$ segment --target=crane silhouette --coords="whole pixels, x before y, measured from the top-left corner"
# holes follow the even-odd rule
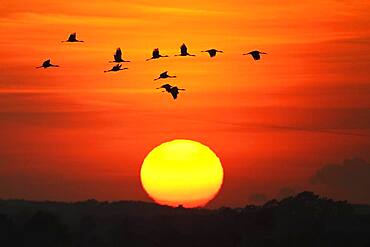
[[[155,89],[164,89],[166,90],[161,92],[163,92],[168,91],[166,92],[170,92],[170,89],[173,87],[169,84],[165,84],[160,87]]]
[[[121,70],[126,70],[129,68],[121,68],[122,66],[122,64],[118,64],[114,66],[109,70],[104,71],[104,73],[109,72],[117,72]]]
[[[223,53],[223,51],[215,49],[208,49],[210,50],[201,51],[203,52],[207,52],[211,58],[216,56],[218,52],[219,53]]]
[[[188,53],[188,49],[186,45],[183,43],[180,48],[180,54],[178,55],[174,55],[177,56],[196,56]]]
[[[72,35],[71,33],[66,41],[61,41],[64,42],[83,42],[85,41],[77,40],[77,34],[76,33],[72,33]]]
[[[59,65],[55,65],[51,64],[51,60],[49,59],[45,61],[44,61],[41,66],[35,68],[43,68],[45,69],[51,67],[59,67]]]
[[[179,88],[176,86],[172,86],[169,84],[165,84],[160,87],[155,89],[164,89],[166,90],[162,92],[167,92],[171,94],[174,100],[176,100],[179,93],[179,91],[185,91],[185,89]]]
[[[168,71],[164,71],[166,72],[161,73],[158,78],[154,79],[154,81],[161,79],[172,78],[176,78],[176,76],[172,76],[168,75]]]
[[[116,52],[113,57],[114,57],[114,61],[110,61],[111,63],[115,62],[116,63],[127,62],[131,62],[129,61],[123,60],[122,57],[122,52],[120,48],[118,48],[117,47]]]
[[[267,54],[267,53],[256,50],[254,51],[253,51],[243,54],[244,55],[250,55],[252,56],[254,60],[260,60],[261,56],[261,54]]]
[[[155,59],[158,59],[162,57],[168,57],[168,55],[161,55],[159,49],[160,48],[155,48],[152,53],[152,57],[148,59],[145,60],[147,61]]]

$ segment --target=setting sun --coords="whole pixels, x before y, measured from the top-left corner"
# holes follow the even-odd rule
[[[189,140],[175,140],[161,144],[153,149],[146,157],[141,168],[141,178],[142,184],[145,190],[157,203],[172,206],[196,207],[203,206],[208,202],[215,197],[221,187],[223,180],[223,169],[220,160],[212,150],[201,143]]]

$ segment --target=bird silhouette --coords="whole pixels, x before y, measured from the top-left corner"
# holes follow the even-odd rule
[[[146,60],[147,61],[154,59],[158,59],[162,57],[168,57],[168,55],[161,55],[159,49],[160,48],[155,48],[152,53],[152,57]]]
[[[208,53],[210,57],[214,57],[218,54],[216,53],[223,53],[223,51],[215,49],[208,49],[210,50],[201,51],[203,52],[207,52]]]
[[[177,56],[196,56],[188,53],[188,49],[186,45],[184,44],[182,44],[180,48],[180,54],[178,55],[174,55]]]
[[[161,88],[165,89],[165,91],[171,94],[174,100],[176,100],[179,93],[179,91],[185,91],[185,89],[179,88],[176,86],[172,86],[169,84],[165,84],[160,87],[156,89],[163,89]]]
[[[59,67],[59,65],[55,65],[51,64],[51,60],[49,59],[45,61],[44,61],[41,66],[35,68],[43,68],[45,69],[51,67]]]
[[[170,89],[173,87],[169,84],[165,84],[160,87],[155,89],[164,89],[168,92],[170,92]],[[164,92],[163,90],[162,92]]]
[[[117,72],[121,70],[126,70],[129,68],[121,68],[122,66],[122,64],[118,64],[114,66],[109,70],[104,71],[104,73],[109,72]]]
[[[248,53],[242,54],[245,55],[250,55],[252,56],[254,60],[260,60],[261,56],[261,54],[266,54],[268,53],[257,51],[259,50],[254,50],[256,51],[252,51]]]
[[[176,76],[172,76],[168,75],[168,71],[164,71],[166,72],[161,73],[158,78],[154,79],[154,81],[161,79],[172,78],[176,78]]]
[[[113,62],[117,63],[126,62],[131,62],[129,61],[123,60],[122,57],[122,52],[120,48],[118,48],[117,47],[116,52],[113,57],[114,57],[114,61],[110,61],[111,63]]]
[[[176,87],[172,87],[170,90],[170,92],[174,99],[177,99],[177,95],[178,95],[180,90],[185,91],[185,89],[181,89],[175,86]]]
[[[64,42],[83,42],[85,41],[77,40],[77,34],[75,33],[71,33],[73,34],[70,34],[68,39],[65,41],[61,41]]]

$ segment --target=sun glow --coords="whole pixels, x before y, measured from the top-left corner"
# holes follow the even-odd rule
[[[143,188],[153,200],[160,204],[174,206],[182,205],[185,207],[197,207],[206,205],[210,200],[214,198],[220,189],[223,181],[223,169],[220,160],[212,150],[201,143],[189,140],[175,140],[161,144],[153,149],[146,157],[141,168],[141,180]]]

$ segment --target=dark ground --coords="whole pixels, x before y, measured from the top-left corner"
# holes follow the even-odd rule
[[[303,192],[295,196],[287,198],[280,201],[272,200],[261,206],[248,205],[243,208],[221,208],[216,210],[175,208],[160,206],[150,203],[125,201],[119,202],[100,202],[93,200],[74,203],[50,202],[37,202],[18,200],[0,200],[0,246],[48,247],[67,246],[93,247],[98,246],[116,247],[120,246],[156,246],[167,247],[198,246],[202,247],[213,246],[331,246],[370,246],[370,206],[364,205],[353,205],[320,197],[310,192]]]

